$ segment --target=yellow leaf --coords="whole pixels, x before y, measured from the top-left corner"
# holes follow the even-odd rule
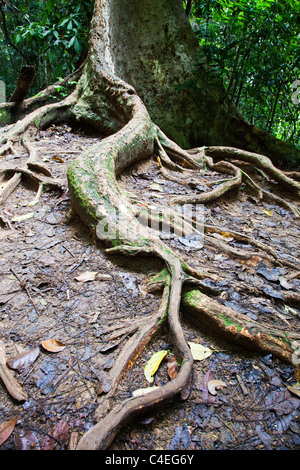
[[[148,382],[152,383],[154,379],[153,375],[154,375],[157,370],[163,359],[167,354],[169,350],[161,350],[152,355],[152,356],[147,363],[144,369],[144,373],[146,378]]]
[[[272,214],[272,212],[270,211],[264,210],[263,212],[267,214],[269,216],[273,215]]]
[[[55,156],[52,157],[52,159],[60,163],[64,163],[64,160],[59,157],[55,155]]]
[[[200,361],[205,359],[209,357],[213,352],[212,350],[200,344],[191,342],[188,342],[189,346],[190,346],[191,352],[192,355],[194,360],[198,360]]]
[[[11,219],[13,223],[14,222],[20,222],[24,220],[28,219],[34,216],[34,212],[30,212],[32,213],[24,214],[26,215],[17,216]]]

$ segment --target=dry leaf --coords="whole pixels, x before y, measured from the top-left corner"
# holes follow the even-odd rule
[[[296,383],[295,385],[291,386],[287,386],[287,389],[292,393],[298,396],[299,398],[300,396],[300,383]]]
[[[13,431],[15,427],[17,421],[17,417],[15,417],[0,425],[0,446],[6,441]]]
[[[251,267],[257,267],[259,263],[260,263],[262,258],[256,255],[254,255],[247,259],[242,259],[240,260],[241,264],[244,264]]]
[[[150,189],[155,191],[164,192],[164,189],[157,183],[153,183],[150,185]]]
[[[200,344],[191,342],[188,342],[189,346],[190,346],[191,352],[192,355],[194,360],[203,360],[209,357],[213,352],[212,350]]]
[[[32,213],[24,214],[26,215],[17,216],[11,219],[12,222],[20,222],[28,219],[33,217],[34,216],[34,212],[30,212]]]
[[[86,271],[75,278],[77,281],[82,282],[94,281],[97,274],[97,272],[95,271]]]
[[[191,373],[189,378],[186,384],[183,388],[180,393],[180,397],[182,401],[188,400],[187,399],[190,395],[192,389],[193,381],[193,373]]]
[[[43,439],[41,447],[42,450],[63,450],[63,446],[66,444],[70,437],[70,426],[67,420],[63,419],[58,421],[51,430],[48,436]],[[57,442],[60,441],[61,445]]]
[[[24,429],[26,430],[16,428],[14,435],[14,439],[15,449],[18,450],[40,450],[39,440],[38,439],[35,432],[34,431],[29,429]]]
[[[148,382],[152,383],[154,379],[153,375],[154,375],[163,359],[167,355],[168,351],[169,350],[161,350],[152,355],[152,356],[147,363],[144,369],[144,373],[146,378]]]
[[[171,380],[175,378],[178,374],[179,369],[176,357],[172,356],[168,361],[167,365],[168,369],[168,373],[169,377]]]
[[[10,368],[18,370],[18,372],[20,372],[28,367],[35,361],[38,356],[40,352],[39,346],[35,348],[15,356],[8,359],[7,360],[7,364]]]
[[[212,395],[216,395],[217,394],[217,390],[220,388],[226,387],[226,386],[225,382],[218,380],[210,380],[207,385],[209,391]]]
[[[48,340],[45,340],[41,342],[43,348],[51,352],[57,352],[61,351],[66,347],[63,343],[56,339],[52,339]]]
[[[64,163],[64,160],[59,157],[55,155],[55,156],[52,157],[52,159],[60,163]]]

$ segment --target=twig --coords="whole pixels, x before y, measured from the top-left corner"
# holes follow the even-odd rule
[[[32,298],[27,286],[26,285],[26,281],[21,280],[18,276],[13,269],[13,268],[10,267],[10,270],[19,282],[22,288],[24,289],[33,305],[33,306],[36,311],[36,312],[40,317],[40,313],[35,304],[35,303]]]
[[[0,377],[6,387],[6,388],[10,395],[18,401],[27,401],[28,397],[27,393],[24,391],[19,383],[15,378],[13,374],[9,369],[6,364],[6,356],[4,346],[0,341]]]

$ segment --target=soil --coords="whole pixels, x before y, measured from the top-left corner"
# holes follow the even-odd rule
[[[54,175],[65,180],[65,190],[61,192],[46,191],[35,205],[27,205],[35,198],[35,189],[23,180],[2,207],[2,213],[11,225],[0,228],[1,257],[0,264],[0,336],[8,359],[38,347],[38,357],[23,370],[12,369],[15,378],[29,397],[23,402],[15,401],[1,381],[0,386],[0,426],[14,418],[18,418],[14,430],[2,444],[1,450],[33,449],[64,450],[74,448],[79,438],[94,424],[99,401],[109,389],[109,371],[131,332],[130,327],[158,308],[160,297],[143,291],[143,283],[150,276],[159,272],[162,266],[157,259],[106,255],[100,241],[96,245],[86,227],[77,219],[67,223],[66,216],[70,206],[67,189],[66,170],[69,163],[87,146],[101,138],[61,124],[39,132],[33,144]],[[299,379],[294,368],[268,355],[244,349],[190,323],[182,311],[182,322],[187,340],[211,348],[212,354],[202,361],[196,361],[189,396],[180,396],[149,414],[139,417],[123,428],[111,446],[111,450],[300,450],[300,397],[289,390]],[[215,277],[214,285],[223,290],[219,301],[250,318],[282,330],[299,332],[299,305],[285,303],[280,289],[299,291],[300,282],[297,277],[289,277],[292,271],[285,267],[276,268],[255,257],[249,260],[232,258],[212,247],[196,245],[190,240],[165,232],[164,240],[195,268],[209,270]],[[299,251],[299,224],[293,214],[283,208],[265,203],[259,204],[243,186],[239,192],[201,208],[205,222],[223,228],[222,238],[233,246],[253,250],[251,246],[229,239],[226,228],[250,235],[274,248],[281,257],[295,262]],[[143,205],[159,204],[162,209],[174,195],[186,194],[194,189],[163,179],[154,157],[132,168],[120,177],[119,183]],[[168,381],[167,362],[172,352],[172,342],[166,326],[145,350],[121,383],[115,400],[131,397],[133,391],[149,386],[144,375],[145,364],[154,352],[164,349],[170,350],[155,375],[154,384],[158,386]],[[10,161],[18,165],[29,156],[21,146],[16,148],[17,155],[9,154],[0,158],[0,167]],[[198,190],[206,190],[209,183],[225,178],[223,174],[202,171],[203,184]],[[59,340],[65,347],[57,352],[47,350],[41,342],[51,339]],[[210,380],[220,380],[223,384],[213,395],[206,386]],[[261,173],[253,171],[253,178],[278,191]],[[86,272],[93,272],[93,280],[84,282],[75,278]],[[13,218],[24,215],[30,216],[18,222]],[[241,288],[250,285],[252,294]]]

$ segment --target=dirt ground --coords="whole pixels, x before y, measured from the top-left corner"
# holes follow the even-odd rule
[[[2,207],[2,213],[12,226],[0,227],[0,340],[8,360],[26,351],[37,350],[37,357],[23,369],[11,369],[13,375],[28,397],[23,401],[14,400],[0,379],[0,436],[3,425],[15,417],[15,428],[1,446],[1,450],[35,449],[40,450],[73,450],[79,437],[95,424],[95,414],[100,401],[110,387],[106,379],[115,360],[130,334],[130,326],[158,308],[160,296],[146,293],[142,288],[144,280],[161,269],[161,262],[147,258],[127,258],[105,254],[100,242],[96,247],[84,225],[77,219],[67,224],[65,218],[70,205],[67,189],[66,170],[69,163],[87,146],[100,138],[64,125],[41,131],[33,143],[38,152],[56,177],[65,178],[66,192],[45,191],[34,206],[35,190],[23,180]],[[139,417],[122,429],[111,446],[111,450],[300,450],[300,398],[288,389],[297,382],[294,368],[268,355],[243,349],[193,325],[182,314],[182,322],[187,340],[207,346],[213,352],[208,358],[196,362],[189,398],[178,397],[149,414]],[[299,306],[285,303],[280,289],[299,291],[300,281],[289,268],[274,268],[261,261],[236,259],[207,246],[195,248],[174,235],[165,240],[194,267],[208,269],[215,277],[215,285],[223,291],[219,301],[252,319],[283,330],[299,332]],[[238,193],[204,207],[205,222],[224,228],[224,237],[232,246],[253,249],[226,237],[226,228],[250,235],[274,248],[281,257],[294,262],[299,254],[300,231],[295,216],[283,208],[268,204],[257,204],[252,195],[243,188]],[[120,177],[120,184],[142,204],[166,204],[172,195],[183,194],[194,190],[163,179],[154,158],[132,169]],[[116,400],[125,399],[136,389],[149,386],[143,372],[146,363],[153,353],[163,349],[172,350],[172,340],[165,327],[140,357],[120,385]],[[19,146],[17,155],[11,154],[0,157],[0,167],[8,163],[18,165],[29,156]],[[159,386],[168,380],[166,359],[155,374],[155,384]],[[56,338],[65,348],[56,352],[45,349],[41,342]],[[203,190],[214,180],[222,179],[219,174],[203,171]],[[218,379],[224,383],[214,396],[208,391],[207,382]],[[75,278],[86,272],[98,273],[93,280],[83,282]],[[246,284],[251,286],[253,294],[245,293],[240,287]],[[29,215],[21,221],[14,221],[15,216]],[[266,182],[257,172],[254,177],[261,182]],[[266,295],[255,294],[256,287]]]

